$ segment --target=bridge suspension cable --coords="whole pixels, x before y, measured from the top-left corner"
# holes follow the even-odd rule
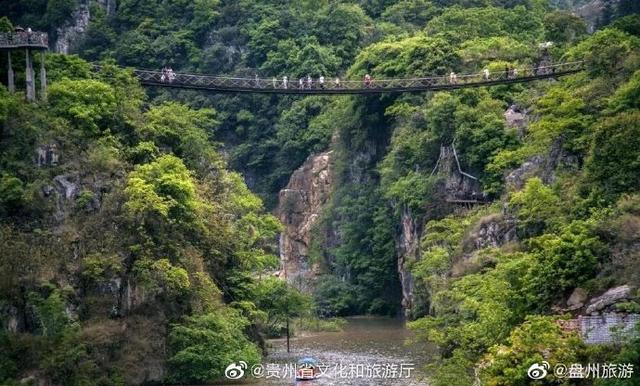
[[[464,88],[529,82],[541,79],[554,78],[579,72],[584,69],[584,61],[573,61],[544,66],[513,69],[491,73],[486,72],[443,76],[405,78],[373,79],[369,82],[350,80],[341,80],[337,83],[332,79],[328,79],[322,84],[315,78],[312,83],[307,83],[307,78],[301,83],[281,78],[250,78],[215,76],[203,74],[177,73],[171,72],[169,77],[165,71],[134,69],[133,72],[142,85],[190,89],[208,90],[216,92],[267,93],[290,94],[373,94],[448,90]]]

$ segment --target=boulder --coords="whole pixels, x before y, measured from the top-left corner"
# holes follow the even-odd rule
[[[628,285],[623,285],[618,287],[612,288],[608,290],[602,295],[592,299],[591,300],[588,307],[587,306],[586,314],[594,314],[622,300],[630,298],[632,294],[632,288]]]
[[[587,292],[582,288],[579,287],[574,289],[574,290],[567,301],[568,310],[576,310],[583,307],[587,299]]]

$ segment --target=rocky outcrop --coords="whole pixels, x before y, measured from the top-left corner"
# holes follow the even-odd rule
[[[627,285],[623,285],[618,287],[612,288],[608,290],[602,295],[592,299],[589,303],[586,310],[586,314],[596,314],[621,301],[631,298],[632,294],[632,287]]]
[[[408,267],[420,258],[420,241],[422,234],[422,223],[421,219],[416,219],[407,208],[401,216],[401,226],[399,235],[396,238],[396,249],[398,258],[397,262],[398,270],[402,293],[401,305],[407,316],[416,311],[414,308],[415,304],[414,291],[414,281],[411,273]]]
[[[516,129],[519,139],[523,139],[526,133],[527,120],[527,116],[525,112],[521,110],[521,108],[516,105],[512,105],[505,111],[504,115],[507,127],[510,128]]]
[[[548,153],[544,155],[536,155],[531,157],[515,169],[505,176],[505,183],[508,190],[520,190],[524,185],[527,179],[534,177],[539,177],[546,185],[554,182],[556,175],[556,169],[561,168],[567,170],[578,169],[578,158],[564,150],[562,139],[558,139],[552,144]]]
[[[588,33],[593,33],[598,25],[606,21],[606,12],[615,13],[618,9],[619,0],[589,0],[580,6],[575,8],[574,10],[576,14],[584,19],[587,24]]]
[[[44,166],[54,166],[58,165],[60,155],[57,148],[57,146],[54,142],[54,144],[48,144],[39,146],[36,151],[37,165],[41,167]]]
[[[294,171],[286,187],[280,191],[276,214],[284,225],[284,229],[279,240],[281,264],[279,275],[303,290],[307,290],[307,283],[317,272],[318,267],[311,264],[309,260],[309,250],[312,234],[312,230],[331,194],[333,178],[331,166],[331,151],[310,156],[301,167]]]
[[[97,3],[105,10],[106,14],[110,17],[115,15],[117,4],[116,0],[97,0]]]
[[[461,167],[455,147],[453,145],[449,146],[441,146],[439,158],[433,172],[441,176],[443,181],[442,187],[444,196],[448,201],[465,200],[480,200],[484,198],[477,178],[463,171]]]
[[[497,213],[486,216],[480,219],[463,242],[466,251],[473,251],[488,248],[496,248],[516,239],[516,228],[515,220],[505,213]]]
[[[73,12],[71,20],[65,25],[56,29],[56,35],[57,37],[53,48],[56,53],[69,54],[74,44],[82,38],[88,29],[90,17],[90,12],[88,4],[80,4],[77,9]]]

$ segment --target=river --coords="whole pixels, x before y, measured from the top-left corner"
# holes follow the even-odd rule
[[[412,334],[405,326],[403,320],[377,317],[347,317],[347,323],[341,332],[304,333],[291,339],[291,353],[286,353],[286,339],[277,339],[269,340],[269,355],[265,358],[261,367],[262,373],[256,378],[251,375],[251,369],[247,369],[244,380],[254,378],[247,384],[264,386],[281,385],[313,386],[353,385],[410,386],[427,385],[423,369],[434,350],[432,346],[416,343],[407,345],[406,341],[412,338]],[[319,362],[324,375],[313,381],[295,381],[293,365],[302,357],[312,357]]]

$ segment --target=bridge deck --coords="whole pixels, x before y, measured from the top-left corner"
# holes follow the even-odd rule
[[[285,82],[281,79],[217,77],[209,75],[180,73],[176,73],[169,76],[161,71],[134,70],[135,75],[143,85],[177,88],[206,90],[217,92],[264,93],[293,94],[373,94],[449,90],[465,88],[529,82],[542,79],[554,78],[579,72],[583,70],[583,61],[556,64],[543,67],[518,69],[514,72],[502,72],[491,74],[487,77],[481,73],[458,75],[453,78],[449,76],[441,76],[421,78],[390,79],[374,80],[368,85],[361,81],[346,80],[336,84],[332,79],[328,79],[323,85],[319,85],[316,78],[310,86],[306,81],[301,85],[296,81]]]

